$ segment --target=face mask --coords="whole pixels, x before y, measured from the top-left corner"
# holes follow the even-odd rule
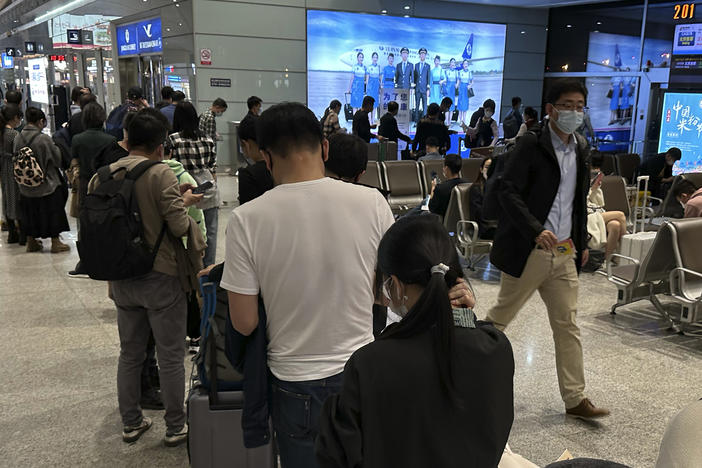
[[[582,124],[584,117],[584,113],[573,110],[566,110],[560,111],[556,110],[558,114],[558,120],[554,120],[555,125],[558,129],[567,134],[572,134]]]
[[[484,179],[487,179],[488,177],[488,169],[483,169],[482,174]]]
[[[485,111],[485,117],[489,119],[493,117],[492,116],[495,114],[491,111]]]
[[[223,112],[215,112],[212,114],[216,117],[221,117],[223,114]]]
[[[405,304],[398,305],[394,304],[389,288],[390,288],[391,279],[389,277],[383,284],[383,293],[389,302],[388,306],[393,313],[403,318],[408,314],[408,310]],[[408,296],[403,296],[403,299],[406,300]],[[398,296],[400,295],[398,292]]]

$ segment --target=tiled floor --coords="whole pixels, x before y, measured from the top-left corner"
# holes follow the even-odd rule
[[[83,279],[68,278],[66,273],[77,261],[73,235],[64,235],[73,248],[69,254],[25,253],[21,247],[4,245],[5,232],[0,245],[0,369],[0,466],[138,466],[161,467],[188,466],[186,448],[167,449],[161,444],[165,428],[160,412],[146,412],[154,418],[154,427],[137,443],[129,446],[121,441],[115,378],[119,347],[114,306],[106,296],[106,284]],[[543,467],[568,448],[574,455],[612,459],[636,467],[653,467],[666,422],[682,407],[701,396],[702,368],[702,338],[680,336],[668,331],[656,317],[651,306],[644,303],[622,308],[618,316],[608,315],[617,290],[600,275],[582,275],[581,282],[579,322],[581,326],[589,397],[597,404],[611,408],[612,416],[595,425],[565,418],[557,386],[552,338],[545,312],[538,295],[532,298],[507,331],[514,349],[516,365],[515,386],[516,416],[510,440],[512,449]],[[478,298],[477,314],[483,316],[496,299],[498,283],[473,279]],[[223,238],[229,211],[235,204],[235,178],[221,177],[222,200],[229,202],[220,214],[220,238]],[[225,244],[220,241],[220,258]]]

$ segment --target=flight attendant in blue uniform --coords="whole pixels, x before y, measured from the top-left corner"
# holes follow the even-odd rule
[[[441,92],[442,86],[446,81],[445,72],[440,64],[440,56],[436,55],[434,59],[434,66],[431,71],[431,76],[430,97],[429,104],[433,103],[440,104],[442,98],[442,94]]]
[[[469,69],[469,64],[468,60],[463,60],[462,69],[458,73],[458,88],[459,92],[458,99],[458,103],[457,107],[459,111],[459,116],[458,123],[466,123],[465,120],[469,106],[469,97],[468,90],[472,88],[473,78],[472,72]]]
[[[388,66],[387,64],[383,69],[382,78],[383,76],[382,87],[385,89],[395,88],[395,78],[396,70],[394,64],[394,53],[389,53],[387,59]]]
[[[609,125],[614,124],[619,118],[620,99],[622,95],[623,81],[620,77],[614,77],[611,79],[612,93],[610,100],[610,118]]]
[[[458,70],[455,69],[456,60],[452,57],[449,63],[449,68],[445,72],[445,83],[442,89],[444,92],[442,97],[449,97],[455,104],[456,100],[456,95],[458,76]],[[448,126],[451,121],[451,115],[456,107],[453,103],[448,112],[446,112],[446,125]]]
[[[366,95],[373,97],[375,101],[374,106],[374,111],[369,114],[371,124],[374,124],[374,117],[379,104],[380,75],[381,71],[378,62],[378,56],[377,52],[373,52],[372,57],[372,64],[366,68],[367,80],[366,91]]]
[[[366,67],[363,65],[364,55],[361,51],[357,55],[357,64],[353,66],[351,81],[349,87],[349,91],[351,95],[350,103],[353,108],[354,114],[362,107],[362,103],[365,92],[366,74]]]

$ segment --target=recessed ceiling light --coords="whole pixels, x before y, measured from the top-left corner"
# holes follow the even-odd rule
[[[182,27],[183,23],[182,25],[182,22],[179,22],[178,25]]]
[[[597,25],[601,25],[603,23],[601,21],[597,21],[596,23]]]
[[[409,10],[412,8],[408,5],[405,5],[404,8],[405,10]]]
[[[405,18],[409,18],[411,16],[409,15],[404,15]]]
[[[169,32],[171,31],[171,28],[166,28],[166,31]]]
[[[526,34],[526,31],[521,31],[521,34]]]
[[[568,28],[572,28],[572,26],[573,25],[569,24],[565,26]]]
[[[383,14],[387,14],[387,10],[381,10],[382,15]]]

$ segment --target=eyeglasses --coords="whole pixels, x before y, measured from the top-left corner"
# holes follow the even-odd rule
[[[571,111],[571,110],[575,110],[579,112],[583,112],[585,108],[585,106],[581,104],[575,104],[571,102],[567,102],[569,103],[556,103],[555,106],[556,107],[560,109]]]

